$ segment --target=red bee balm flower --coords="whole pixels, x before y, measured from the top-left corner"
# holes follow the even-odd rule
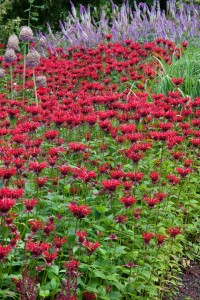
[[[33,172],[40,173],[45,167],[46,169],[47,163],[45,162],[40,162],[42,163],[36,162],[30,162],[29,167],[29,169],[35,171]]]
[[[118,215],[114,217],[114,219],[117,223],[121,223],[122,224],[126,222],[128,218],[126,215]]]
[[[6,215],[11,208],[16,204],[14,199],[10,198],[3,198],[1,199],[0,200],[0,212],[2,215]]]
[[[177,86],[181,85],[184,81],[184,79],[182,78],[172,78],[171,81]]]
[[[43,225],[43,223],[39,220],[35,219],[37,220],[30,220],[29,223],[31,225],[31,229],[32,233],[36,233],[38,230],[42,229]]]
[[[156,234],[157,240],[157,244],[158,246],[162,246],[164,242],[167,237],[166,235]]]
[[[97,299],[97,297],[94,293],[88,292],[84,292],[83,295],[83,299],[86,300],[90,300]]]
[[[167,230],[171,237],[174,238],[179,234],[181,233],[181,232],[178,227],[173,227],[171,228],[170,228]]]
[[[55,237],[54,240],[53,244],[57,250],[60,250],[63,244],[67,242],[67,239],[65,237],[61,238],[59,237]]]
[[[80,264],[81,263],[77,261],[72,259],[73,260],[64,263],[64,267],[66,268],[68,272],[72,272],[78,269],[78,268]]]
[[[159,174],[154,171],[152,171],[149,176],[151,179],[153,184],[157,184],[156,183],[159,179]]]
[[[150,241],[154,236],[154,234],[150,232],[149,233],[145,232],[143,233],[142,234],[143,238],[145,243],[148,245]]]
[[[51,265],[53,261],[57,258],[58,255],[57,252],[49,253],[48,251],[44,251],[43,253],[45,261],[46,261],[47,265]]]
[[[81,219],[85,217],[90,214],[91,210],[90,208],[85,205],[81,205],[79,206],[75,203],[70,203],[68,206],[68,208],[74,215],[77,219]]]
[[[30,251],[33,256],[39,256],[44,253],[44,252],[50,248],[50,245],[46,243],[38,242],[35,243],[31,241],[28,244],[27,242],[27,247],[29,251]]]
[[[27,200],[23,200],[24,205],[26,206],[26,210],[27,212],[31,212],[38,202],[38,200],[36,199],[25,199]]]
[[[78,242],[83,243],[85,240],[86,235],[87,237],[87,232],[84,230],[80,230],[82,231],[77,231],[76,234],[77,237],[78,235]]]
[[[2,246],[2,244],[0,244],[0,262],[2,262],[7,255],[8,255],[11,250],[11,247],[9,246]]]
[[[109,192],[115,191],[118,186],[120,185],[120,181],[118,180],[112,179],[110,180],[104,180],[103,179],[102,184],[104,188],[105,189],[111,191]]]
[[[127,196],[121,198],[119,201],[124,204],[125,208],[127,208],[131,207],[132,204],[136,203],[136,199],[134,197],[130,196],[127,195]]]
[[[94,243],[90,243],[90,242],[86,240],[83,242],[83,246],[85,246],[89,252],[89,253],[93,253],[94,251],[100,247],[100,243],[96,242]]]

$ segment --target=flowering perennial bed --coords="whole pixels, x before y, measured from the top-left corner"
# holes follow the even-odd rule
[[[160,39],[144,44],[127,40],[123,43],[109,43],[109,35],[106,43],[99,44],[96,49],[71,48],[65,54],[61,48],[57,49],[58,57],[51,54],[46,58],[39,58],[33,50],[27,58],[26,76],[22,82],[24,67],[20,53],[12,61],[12,67],[4,57],[2,67],[12,74],[11,85],[1,78],[0,111],[0,251],[0,295],[2,299],[162,299],[164,294],[170,299],[172,291],[168,288],[169,283],[176,286],[181,264],[186,265],[190,259],[194,259],[198,253],[197,234],[199,189],[200,97],[192,98],[181,95],[181,86],[184,78],[172,78],[172,89],[166,94],[153,94],[150,82],[156,83],[158,73],[162,71],[158,59],[171,65],[172,57],[178,59],[184,53],[187,42],[178,47],[171,41]]]

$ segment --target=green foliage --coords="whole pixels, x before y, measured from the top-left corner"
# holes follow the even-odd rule
[[[18,31],[21,23],[21,17],[17,15],[14,16],[16,17],[11,17],[12,15],[12,9],[14,4],[14,0],[6,0],[2,2],[0,2],[0,30],[1,34],[0,38],[0,42],[5,42],[10,34],[11,34]]]

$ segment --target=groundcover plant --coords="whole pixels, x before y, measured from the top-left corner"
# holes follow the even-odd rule
[[[198,212],[199,192],[200,98],[198,94],[193,97],[183,93],[184,77],[170,77],[170,84],[165,94],[153,92],[154,87],[158,86],[163,64],[171,65],[173,60],[177,61],[187,53],[187,42],[176,45],[171,41],[160,38],[143,44],[126,39],[123,43],[110,43],[111,36],[94,48],[73,47],[67,50],[58,47],[56,56],[46,49],[45,39],[39,41],[39,47],[42,42],[46,57],[41,57],[32,43],[32,31],[24,27],[19,37],[24,44],[24,55],[17,53],[19,46],[18,38],[14,36],[9,40],[5,54],[1,57],[0,132],[0,223],[0,299],[163,299],[164,295],[170,300],[178,282],[178,275],[181,271],[181,266],[185,266],[198,257]]]

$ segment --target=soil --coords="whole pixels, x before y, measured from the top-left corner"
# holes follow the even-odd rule
[[[174,300],[200,300],[200,263],[194,262],[185,270],[185,271],[183,275],[181,275],[182,280],[182,284],[179,288],[179,292],[178,293],[173,299]]]

